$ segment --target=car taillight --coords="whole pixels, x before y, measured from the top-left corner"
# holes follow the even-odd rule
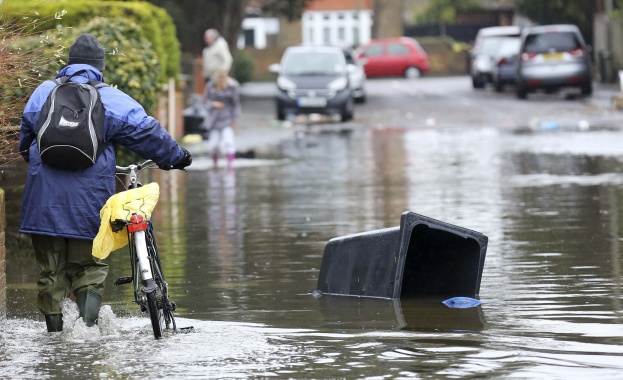
[[[528,52],[524,52],[523,54],[522,52],[521,58],[523,62],[529,61],[535,57],[536,57],[536,53]]]
[[[568,52],[572,57],[579,58],[585,58],[587,53],[585,49],[581,48],[577,48],[569,51]]]

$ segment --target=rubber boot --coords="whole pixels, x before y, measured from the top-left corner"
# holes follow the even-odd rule
[[[85,289],[87,290],[82,290],[76,293],[76,303],[79,309],[80,318],[82,317],[86,325],[86,326],[90,327],[97,323],[97,320],[101,303],[101,295],[95,291],[90,289]]]
[[[229,171],[231,171],[233,168],[234,154],[232,153],[228,153],[227,155],[227,159],[228,163],[227,166]]]
[[[63,328],[63,325],[62,314],[54,314],[50,315],[45,315],[46,325],[48,332],[61,332]]]
[[[215,169],[216,169],[218,165],[218,154],[214,153],[213,155],[212,153],[213,167]]]

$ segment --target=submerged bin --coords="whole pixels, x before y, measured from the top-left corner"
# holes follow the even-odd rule
[[[404,212],[401,217],[400,226],[339,237],[330,240],[325,248],[318,280],[318,290],[324,294],[344,295],[395,299],[405,297],[476,297],[479,292],[488,241],[488,237],[480,233],[411,212]]]

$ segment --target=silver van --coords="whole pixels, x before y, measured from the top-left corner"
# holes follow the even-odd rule
[[[492,82],[492,72],[494,64],[494,60],[502,43],[506,38],[520,35],[521,29],[517,26],[494,26],[480,29],[477,34],[473,48],[470,52],[470,74],[472,81],[473,88],[476,89],[484,88],[486,84]]]
[[[548,25],[525,28],[522,33],[519,57],[516,64],[516,94],[518,98],[525,99],[528,93],[541,89],[551,93],[565,87],[575,87],[580,89],[582,94],[587,96],[592,94],[592,66],[589,52],[577,25]]]

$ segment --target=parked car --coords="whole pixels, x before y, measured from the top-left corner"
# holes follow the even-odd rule
[[[350,85],[352,90],[354,99],[358,103],[364,103],[366,99],[365,83],[367,78],[362,63],[354,56],[354,52],[349,48],[344,48],[344,54],[347,65],[347,67]]]
[[[470,53],[470,72],[473,88],[477,89],[484,88],[486,84],[492,82],[492,71],[494,64],[494,58],[504,38],[511,36],[519,37],[521,30],[518,26],[497,26],[493,27],[482,28],[478,31],[473,48]]]
[[[574,25],[563,25],[559,24],[530,27],[524,30],[521,37],[520,57],[517,61],[516,70],[517,81],[516,92],[518,98],[525,99],[528,93],[540,89],[544,89],[549,92],[555,91],[563,87],[576,87],[580,89],[583,95],[592,95],[592,71],[590,54],[578,27]]]
[[[515,72],[515,62],[518,57],[521,41],[518,36],[509,36],[503,38],[493,59],[492,74],[492,82],[494,87],[497,92],[502,92],[507,84],[515,84],[516,73]]]
[[[276,100],[276,114],[278,120],[285,120],[287,114],[309,114],[316,113],[330,115],[339,114],[343,122],[353,118],[354,110],[354,100],[349,80],[349,71],[343,49],[337,47],[315,46],[293,46],[286,49],[279,64],[270,65],[270,71],[278,74]]]
[[[363,63],[366,76],[369,78],[373,77],[404,76],[408,78],[416,78],[427,74],[430,69],[430,65],[428,55],[415,39],[407,37],[401,37],[397,38],[373,39],[367,44],[357,49],[356,56]]]

